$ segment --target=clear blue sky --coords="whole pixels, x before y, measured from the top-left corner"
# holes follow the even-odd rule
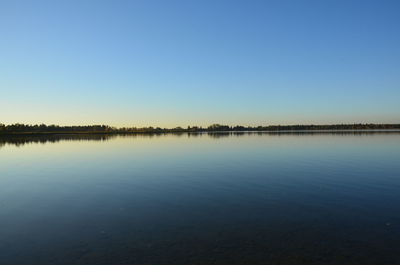
[[[134,125],[168,126],[207,125],[215,122],[234,125],[363,122],[400,123],[400,1],[369,0],[269,1],[200,0],[172,1],[159,0],[127,1],[118,0],[42,1],[1,0],[0,6],[0,123],[108,124],[117,126]]]

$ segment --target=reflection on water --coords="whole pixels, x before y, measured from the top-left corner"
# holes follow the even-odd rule
[[[334,131],[330,130],[325,131],[270,131],[272,132],[262,131],[255,132],[249,131],[216,132],[184,133],[147,133],[143,134],[139,133],[127,134],[67,134],[28,135],[0,136],[0,148],[7,144],[18,146],[22,146],[29,143],[39,143],[44,144],[48,142],[51,143],[55,143],[61,141],[105,141],[117,137],[148,137],[150,138],[168,135],[193,137],[204,136],[208,136],[214,138],[228,137],[232,136],[261,135],[316,135],[324,134],[341,135],[359,135],[382,134],[399,134],[400,130],[342,130],[344,131],[336,130]]]
[[[116,136],[112,135],[90,134],[80,134],[82,135],[76,134],[76,135],[73,134],[69,135],[53,135],[39,136],[41,135],[25,136],[21,135],[0,137],[0,148],[7,144],[18,146],[23,146],[24,144],[35,143],[45,144],[46,143],[55,143],[61,141],[105,141]]]
[[[342,264],[400,264],[400,136],[398,132],[383,133],[363,132],[231,133],[144,135],[71,135],[44,137],[33,136],[0,138],[0,265],[61,264],[152,264],[156,265],[169,264]]]

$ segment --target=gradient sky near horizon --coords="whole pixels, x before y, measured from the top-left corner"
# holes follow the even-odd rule
[[[374,122],[379,123],[400,123],[400,1],[337,0],[317,1],[282,0],[270,1],[245,1],[223,0],[203,1],[145,0],[141,1],[103,0],[34,1],[2,0],[0,4],[0,123],[95,124],[107,124],[117,126],[140,126],[148,125],[169,127],[218,123],[247,125]]]

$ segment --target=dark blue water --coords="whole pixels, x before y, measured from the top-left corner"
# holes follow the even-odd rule
[[[240,134],[132,136],[105,137],[101,136],[36,138],[0,138],[0,265],[92,264],[99,265],[123,264],[170,265],[203,264],[289,264],[358,264],[363,265],[400,264],[400,133],[302,134]]]

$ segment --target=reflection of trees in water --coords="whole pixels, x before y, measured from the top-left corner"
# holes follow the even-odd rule
[[[117,134],[114,133],[110,134],[60,134],[38,135],[26,135],[0,136],[0,148],[6,145],[13,145],[19,147],[32,143],[37,144],[56,143],[62,141],[97,141],[102,142],[107,141],[111,139],[119,137],[140,138],[148,138],[161,137],[167,133],[141,133]],[[186,135],[186,133],[168,133],[176,136],[181,136]]]
[[[37,144],[54,143],[62,141],[105,141],[111,138],[116,137],[116,135],[88,135],[56,135],[36,136],[38,135],[30,136],[8,136],[0,137],[0,148],[7,144],[14,145],[18,147],[22,146],[26,144],[35,143]]]
[[[373,130],[369,131],[365,130],[355,131],[348,131],[286,131],[264,132],[256,131],[252,132],[248,131],[218,132],[213,132],[167,133],[145,133],[111,134],[75,134],[55,135],[57,134],[49,135],[35,135],[25,136],[21,135],[9,136],[0,136],[0,148],[8,144],[19,147],[28,144],[33,143],[37,144],[56,143],[62,141],[96,141],[103,142],[117,137],[136,138],[156,138],[168,135],[176,137],[191,137],[195,138],[202,137],[209,137],[215,139],[227,137],[239,137],[249,135],[256,135],[260,136],[265,135],[275,136],[292,135],[300,136],[305,135],[357,135],[388,134],[400,134],[400,130]]]
[[[207,135],[212,138],[220,138],[236,136],[237,137],[249,135],[260,135],[258,136],[267,135],[273,136],[294,135],[298,136],[309,135],[357,135],[361,136],[362,135],[385,134],[400,134],[400,130],[372,130],[370,131],[366,130],[352,131],[348,130],[342,131],[332,131],[326,130],[327,131],[320,130],[322,131],[280,131],[268,132],[266,131],[262,132],[258,131],[250,132],[214,132],[200,133],[196,135]],[[189,135],[193,135],[192,133]]]

